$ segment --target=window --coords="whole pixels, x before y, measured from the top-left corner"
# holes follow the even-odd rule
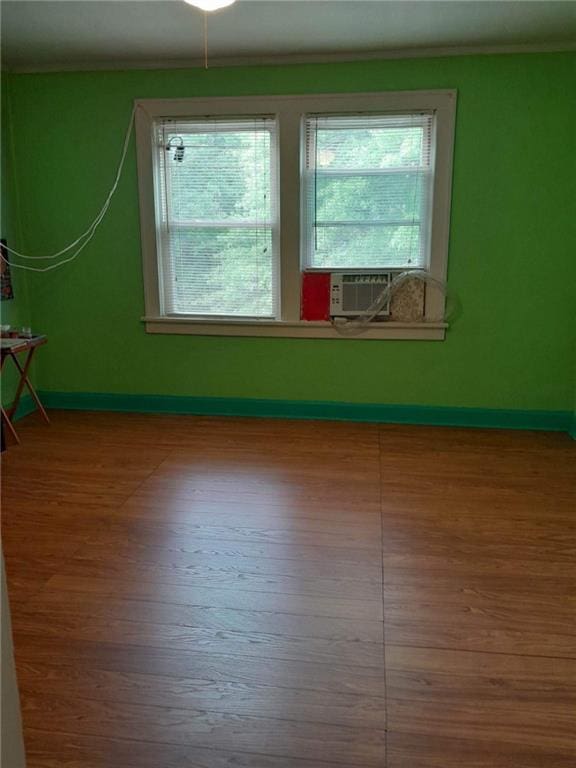
[[[344,269],[396,269],[426,268],[428,263],[432,169],[431,151],[433,114],[409,114],[404,115],[324,116],[308,116],[305,121],[305,167],[302,190],[304,199],[303,251],[306,267],[335,270]]]
[[[286,96],[137,101],[136,120],[146,323],[147,332],[340,338],[330,322],[300,320],[303,272],[371,272],[425,268],[437,279],[446,279],[455,98],[453,91]],[[443,339],[446,325],[438,322],[403,323],[391,321],[371,324],[362,338],[404,338]],[[425,318],[430,321],[441,315],[443,296],[431,286],[426,287]]]
[[[276,158],[276,124],[274,119],[257,118],[233,121],[202,120],[196,121],[161,121],[156,125],[157,211],[156,215],[162,307],[166,316],[184,316],[250,318],[276,318],[278,302],[278,284]]]

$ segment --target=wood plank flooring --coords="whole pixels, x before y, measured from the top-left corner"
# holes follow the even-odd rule
[[[31,417],[18,424],[23,443],[3,455],[3,545],[6,556],[29,768],[566,768],[576,766],[576,444],[565,435],[552,434],[305,422],[54,412],[50,429]]]

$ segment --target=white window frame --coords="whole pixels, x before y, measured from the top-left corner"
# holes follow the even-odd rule
[[[392,112],[431,111],[435,113],[435,168],[432,207],[432,224],[429,271],[437,280],[446,280],[447,271],[456,97],[456,90],[441,90],[350,94],[339,94],[136,100],[136,132],[145,308],[143,320],[147,333],[207,335],[375,339],[414,339],[443,340],[447,323],[432,320],[442,315],[444,298],[440,291],[428,285],[425,322],[412,323],[389,322],[372,324],[359,336],[343,337],[326,321],[300,321],[301,269],[301,211],[300,190],[303,155],[303,119],[306,114],[318,112],[340,114],[359,112],[379,113]],[[169,118],[253,117],[258,115],[275,116],[278,122],[280,193],[280,320],[173,318],[162,315],[156,236],[154,173],[155,152],[153,127],[156,121]]]
[[[163,211],[161,187],[166,177],[162,172],[163,164],[167,162],[167,157],[159,161],[158,150],[164,152],[164,147],[159,147],[159,139],[155,137],[156,154],[154,160],[154,166],[156,238],[156,248],[158,268],[159,314],[163,317],[185,320],[202,320],[208,322],[216,320],[229,320],[233,322],[245,320],[254,321],[272,320],[278,317],[280,310],[280,297],[279,293],[280,281],[279,225],[278,204],[279,198],[277,161],[278,157],[277,139],[278,127],[274,115],[260,115],[255,119],[274,120],[274,129],[266,128],[270,136],[270,177],[272,206],[270,220],[264,225],[270,230],[273,254],[273,267],[276,277],[272,298],[273,316],[263,317],[253,316],[209,315],[198,313],[186,315],[167,311],[165,307],[166,301],[165,284],[171,277],[169,273],[173,267],[165,267],[171,261],[159,252],[168,249],[168,221],[162,223]],[[244,122],[236,116],[230,116],[220,121],[225,126],[231,123]],[[240,226],[233,221],[226,226],[240,229],[247,225],[244,221]],[[245,129],[249,130],[254,118],[247,118]],[[195,130],[201,131],[200,125],[202,121],[195,121]],[[252,226],[257,227],[259,222],[253,221]],[[159,264],[163,260],[164,270]]]

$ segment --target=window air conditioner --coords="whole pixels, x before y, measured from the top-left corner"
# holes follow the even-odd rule
[[[355,317],[367,314],[368,309],[392,279],[390,272],[382,272],[378,273],[331,273],[330,288],[330,316],[335,317]],[[377,316],[388,316],[390,312],[389,302],[386,302]]]

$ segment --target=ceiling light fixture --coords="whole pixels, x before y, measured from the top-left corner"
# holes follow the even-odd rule
[[[233,4],[237,0],[184,0],[186,3],[204,11],[204,22],[203,26],[204,30],[204,65],[205,69],[208,69],[208,13],[225,8]]]
[[[224,8],[233,4],[237,0],[183,0],[187,3],[196,7],[206,12],[215,11]]]

